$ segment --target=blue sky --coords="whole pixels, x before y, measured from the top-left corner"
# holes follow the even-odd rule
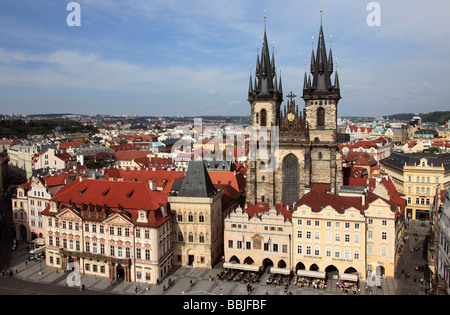
[[[263,38],[265,13],[268,39],[274,48],[277,71],[281,71],[284,92],[293,91],[297,96],[296,103],[303,107],[301,96],[306,59],[309,66],[312,36],[317,38],[320,24],[320,8],[323,8],[323,24],[325,36],[332,39],[333,56],[338,64],[342,98],[338,111],[338,115],[386,115],[405,112],[425,112],[449,109],[450,21],[447,17],[450,10],[449,0],[418,1],[396,0],[379,0],[381,25],[370,27],[366,23],[368,0],[324,0],[320,1],[288,0],[275,1],[239,0],[224,1],[212,0],[78,0],[81,10],[81,26],[69,27],[66,22],[68,0],[1,0],[0,6],[0,113],[26,114],[49,113],[169,115],[242,115],[251,113],[247,95],[250,68],[254,68],[257,50]]]

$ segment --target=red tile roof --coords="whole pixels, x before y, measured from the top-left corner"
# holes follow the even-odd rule
[[[267,212],[272,208],[266,203],[260,203],[252,204],[248,202],[247,201],[245,209],[242,210],[247,213],[250,219],[256,215],[259,215],[263,213]],[[292,207],[282,204],[275,204],[274,207],[277,212],[277,214],[282,214],[286,222],[287,221],[292,221]]]
[[[145,224],[135,223],[139,225],[152,226],[159,226],[170,218],[174,214],[168,209],[168,215],[164,218],[159,207],[167,205],[167,193],[163,191],[156,191],[151,190],[148,183],[139,181],[114,181],[94,179],[84,179],[82,180],[76,180],[68,184],[55,196],[50,200],[58,202],[63,206],[68,207],[75,204],[80,209],[83,204],[88,205],[98,205],[102,207],[106,205],[112,212],[121,213],[121,209],[125,210],[127,214],[131,216],[136,223],[139,212],[136,210],[146,210],[148,214],[149,222]],[[53,215],[47,207],[42,213],[42,215]]]

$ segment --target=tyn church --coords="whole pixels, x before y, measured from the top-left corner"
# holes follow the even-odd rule
[[[272,161],[259,158],[248,160],[247,201],[251,203],[265,202],[271,205],[282,203],[292,205],[304,196],[313,184],[325,184],[330,186],[329,192],[335,195],[342,184],[342,157],[338,149],[337,132],[337,105],[341,97],[337,71],[332,81],[333,67],[333,60],[331,47],[328,56],[321,22],[316,52],[312,50],[311,57],[310,74],[305,73],[302,98],[306,104],[302,112],[295,103],[295,96],[292,92],[286,97],[290,98],[282,108],[283,94],[281,75],[277,78],[274,53],[270,56],[266,31],[264,33],[261,55],[257,54],[254,82],[251,73],[249,83],[248,100],[251,106],[251,122],[259,136],[259,130],[267,130],[266,147],[270,157],[271,139],[271,133],[276,132],[274,127],[278,127],[279,140],[277,168],[273,171],[267,171],[267,164]]]

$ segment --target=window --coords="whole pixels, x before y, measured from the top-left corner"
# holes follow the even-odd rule
[[[265,109],[262,109],[260,113],[260,122],[261,120],[260,126],[266,126],[267,124],[267,113]]]
[[[302,232],[303,231],[299,230],[297,232],[297,238],[301,239],[302,237]]]
[[[302,246],[301,245],[297,245],[297,254],[302,254]]]
[[[147,249],[145,251],[145,260],[150,260],[150,251],[151,250]]]
[[[306,239],[311,239],[311,231],[307,231],[306,234]]]
[[[311,246],[306,246],[306,255],[311,255]]]
[[[204,217],[203,213],[200,213],[199,216],[199,222],[204,222]]]
[[[382,232],[382,240],[387,240],[387,232]]]
[[[180,222],[184,221],[183,220],[182,214],[180,213],[178,213],[177,216],[177,220]]]
[[[121,258],[122,258],[122,247],[120,246],[118,246],[118,257]]]
[[[340,233],[336,233],[335,236],[335,240],[336,242],[340,242]]]
[[[188,222],[193,222],[193,217],[192,213],[189,213],[188,216]]]
[[[136,248],[136,259],[141,259],[141,249],[140,248]]]
[[[204,237],[203,233],[200,233],[199,237],[199,241],[200,243],[204,243]]]
[[[118,236],[122,236],[122,229],[123,228],[119,227],[117,229],[117,234]]]
[[[192,232],[191,234],[190,232],[188,236],[188,241],[191,242],[193,242],[194,241],[193,236]]]
[[[340,249],[335,249],[334,256],[336,258],[340,258]]]
[[[344,258],[346,259],[350,259],[350,250],[349,249],[345,249],[344,252]]]
[[[100,244],[100,254],[104,255],[105,253],[105,245],[104,244]]]
[[[149,235],[149,230],[144,230],[144,235],[145,239],[149,239],[150,238]]]
[[[110,256],[114,256],[115,254],[115,249],[113,245],[110,245]]]
[[[348,243],[349,241],[350,243],[350,235],[349,234],[345,234],[344,237],[344,241]]]
[[[109,229],[110,235],[114,235],[114,227],[111,226]]]
[[[325,111],[323,107],[319,107],[317,110],[317,126],[319,127],[324,126],[325,122]]]

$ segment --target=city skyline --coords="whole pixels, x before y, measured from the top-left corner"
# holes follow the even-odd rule
[[[437,1],[434,6],[421,3],[377,1],[380,7],[380,26],[368,26],[369,2],[348,0],[337,3],[329,1],[318,3],[288,1],[281,5],[266,1],[230,1],[224,6],[219,1],[161,2],[135,0],[124,3],[117,1],[76,1],[80,6],[80,26],[68,26],[66,18],[72,12],[66,8],[70,1],[42,1],[5,1],[0,6],[0,86],[3,113],[35,114],[56,113],[131,115],[250,115],[250,107],[247,101],[248,79],[251,70],[253,76],[258,46],[260,52],[265,22],[271,54],[274,50],[278,75],[281,71],[284,94],[291,92],[301,95],[305,70],[309,68],[311,50],[317,43],[321,18],[319,10],[323,9],[322,20],[328,52],[331,44],[341,84],[342,98],[338,111],[338,116],[383,116],[397,113],[438,111],[447,109],[446,101],[449,95],[444,81],[449,62],[445,55],[450,45],[444,39],[449,28],[445,15],[450,5],[443,1]],[[297,101],[300,107],[305,106],[298,96]]]

